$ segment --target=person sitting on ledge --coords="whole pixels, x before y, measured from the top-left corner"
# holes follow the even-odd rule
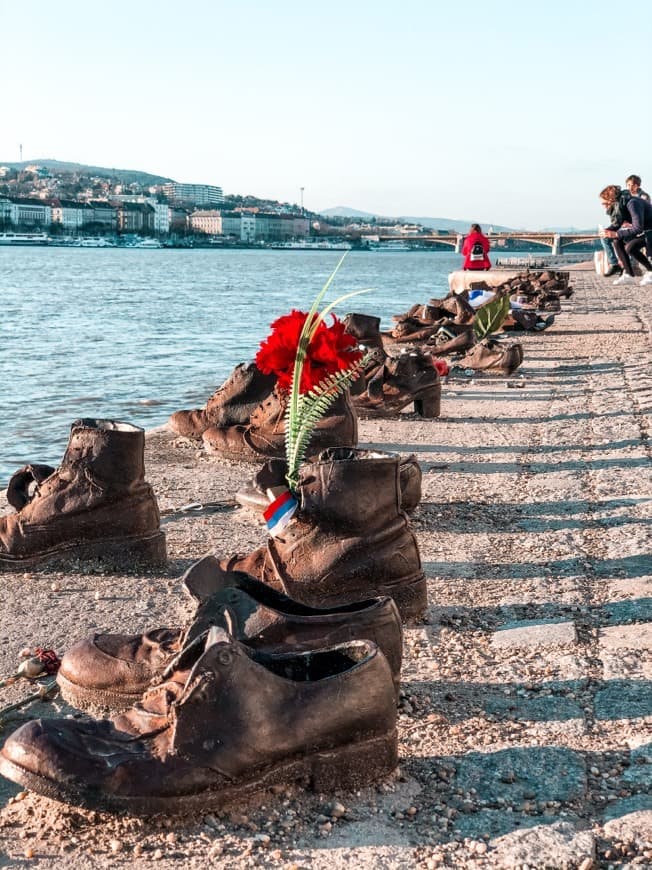
[[[603,232],[606,238],[612,239],[615,251],[623,267],[623,274],[613,282],[617,285],[636,283],[630,257],[632,257],[644,267],[645,273],[641,281],[641,286],[652,284],[652,264],[641,248],[646,247],[648,251],[652,251],[652,203],[638,196],[633,196],[626,201],[619,227],[612,226]],[[618,185],[609,185],[600,192],[601,203],[607,212],[612,216],[622,192]]]
[[[464,241],[462,252],[464,259],[463,270],[487,270],[491,269],[491,263],[488,256],[490,245],[489,239],[482,232],[480,227],[477,223],[471,225],[470,233]]]
[[[642,182],[640,176],[633,174],[628,176],[625,183],[629,192],[632,197],[639,197],[649,202],[651,198],[649,194],[640,187]]]

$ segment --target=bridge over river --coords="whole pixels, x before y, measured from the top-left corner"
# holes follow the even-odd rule
[[[514,231],[508,232],[491,232],[486,234],[490,241],[495,243],[504,240],[518,240],[550,248],[553,255],[561,254],[562,250],[579,243],[590,242],[599,238],[598,234],[576,233],[565,233]],[[444,245],[454,248],[455,253],[461,253],[464,235],[452,233],[443,235],[433,233],[409,236],[383,235],[379,236],[379,241],[397,241],[400,237],[400,241]]]

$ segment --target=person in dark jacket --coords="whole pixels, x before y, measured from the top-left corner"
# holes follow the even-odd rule
[[[635,195],[627,200],[622,215],[621,225],[617,228],[610,228],[604,231],[605,237],[613,239],[614,248],[623,267],[623,273],[613,284],[627,284],[636,283],[630,257],[632,257],[643,266],[645,273],[640,283],[644,285],[652,284],[652,263],[642,250],[645,246],[648,251],[652,251],[652,203]],[[608,210],[614,207],[621,194],[620,188],[615,185],[608,185],[600,194],[602,205]]]
[[[610,205],[605,207],[607,213],[610,218],[610,223],[607,230],[618,230],[628,218],[626,211],[626,203],[631,197],[631,193],[618,187],[619,192],[614,200],[610,200]],[[613,275],[621,275],[623,271],[622,265],[620,264],[614,248],[613,239],[608,237],[605,232],[600,239],[609,267],[604,273],[604,277],[609,277]]]
[[[464,257],[463,270],[487,270],[491,269],[491,263],[488,256],[490,245],[489,239],[482,233],[481,228],[478,224],[473,224],[468,235],[464,241],[462,251]]]

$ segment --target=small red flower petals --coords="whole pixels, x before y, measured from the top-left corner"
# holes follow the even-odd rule
[[[362,357],[362,352],[358,349],[356,339],[345,332],[344,324],[333,314],[333,322],[330,327],[321,321],[308,347],[304,363],[300,388],[300,393],[306,393],[322,382],[326,376],[348,368]],[[307,313],[292,309],[291,314],[282,316],[272,323],[270,335],[262,342],[256,357],[256,365],[263,373],[277,375],[279,389],[290,390],[300,335],[307,317]]]

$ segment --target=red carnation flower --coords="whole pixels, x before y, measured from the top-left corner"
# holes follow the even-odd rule
[[[449,366],[446,361],[442,358],[434,358],[433,361],[433,365],[441,377],[448,375],[450,370]]]
[[[323,381],[326,376],[348,368],[362,357],[362,353],[357,347],[356,339],[345,332],[344,324],[333,314],[333,322],[330,327],[321,321],[308,347],[304,363],[300,388],[300,393],[306,393]],[[291,314],[282,316],[272,323],[270,335],[262,342],[256,357],[256,365],[263,373],[277,375],[279,389],[289,390],[291,386],[300,335],[307,317],[307,313],[292,309]]]

